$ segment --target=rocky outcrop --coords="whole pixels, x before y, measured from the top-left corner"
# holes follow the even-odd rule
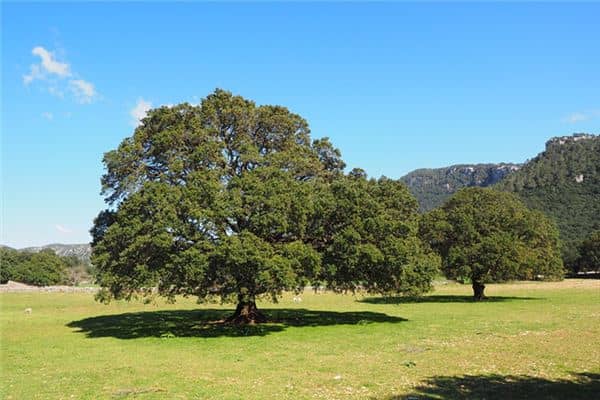
[[[89,264],[91,255],[91,248],[90,244],[52,244],[41,246],[29,247],[18,250],[20,251],[33,252],[37,252],[41,251],[45,249],[50,249],[54,251],[57,255],[65,257],[68,256],[75,256],[84,263]]]
[[[546,142],[546,149],[552,146],[559,146],[580,141],[585,140],[589,140],[593,139],[597,136],[593,134],[583,133],[578,133],[570,136],[566,136],[554,137]]]

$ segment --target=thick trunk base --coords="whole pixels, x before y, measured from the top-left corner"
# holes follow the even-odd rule
[[[473,299],[476,301],[486,300],[486,297],[484,294],[485,285],[481,283],[477,282],[473,282],[472,286],[474,295],[473,294]]]
[[[250,324],[263,323],[267,322],[267,318],[263,313],[259,311],[254,301],[249,302],[239,302],[234,313],[224,321],[232,324]]]

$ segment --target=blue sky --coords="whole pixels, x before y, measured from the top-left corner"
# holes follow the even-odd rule
[[[68,243],[86,242],[93,217],[105,206],[99,193],[102,155],[132,133],[135,117],[149,105],[196,102],[219,86],[264,104],[283,104],[309,120],[314,137],[329,136],[351,167],[360,166],[373,176],[386,175],[395,179],[416,168],[480,162],[521,162],[543,150],[544,142],[551,136],[600,131],[600,4],[432,3],[219,3],[106,3],[76,4],[2,4],[2,229],[0,243],[19,247],[57,242]]]

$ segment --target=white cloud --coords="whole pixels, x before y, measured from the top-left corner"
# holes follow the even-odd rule
[[[66,234],[72,233],[72,230],[67,228],[64,226],[60,224],[56,224],[55,227],[57,231],[61,233]]]
[[[130,111],[130,115],[132,118],[131,122],[133,126],[139,126],[143,118],[146,117],[147,113],[152,107],[152,103],[143,99],[144,98],[139,98],[134,108]]]
[[[70,89],[74,94],[79,103],[91,103],[94,98],[96,94],[95,88],[93,84],[82,79],[75,79],[69,81]]]
[[[29,73],[23,76],[23,81],[26,86],[35,81],[44,81],[46,91],[52,95],[60,98],[64,98],[66,92],[70,91],[77,102],[84,104],[91,103],[97,95],[96,87],[92,83],[83,79],[77,74],[73,72],[69,63],[57,60],[54,53],[40,46],[32,48],[32,55],[40,57],[40,62],[31,65]]]
[[[570,114],[564,118],[563,119],[564,122],[570,123],[572,124],[592,119],[598,117],[600,117],[600,110],[587,110],[589,111],[575,112]]]
[[[40,115],[44,118],[48,120],[52,120],[54,116],[53,113],[49,112],[44,112]]]
[[[47,72],[55,74],[62,77],[71,76],[70,68],[69,64],[65,63],[58,62],[54,57],[53,53],[50,52],[42,47],[38,46],[32,50],[32,54],[39,56],[41,59],[41,65]]]
[[[40,46],[32,48],[32,54],[41,58],[40,64],[32,64],[30,67],[30,73],[22,77],[26,85],[37,79],[44,79],[49,75],[55,75],[62,78],[71,76],[70,64],[57,61],[53,53]]]

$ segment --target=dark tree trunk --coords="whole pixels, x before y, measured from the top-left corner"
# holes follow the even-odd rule
[[[475,301],[480,301],[485,299],[486,298],[484,294],[485,285],[481,282],[473,281],[472,286],[474,295],[473,297]]]
[[[263,313],[259,311],[254,300],[251,301],[239,301],[239,302],[233,315],[226,319],[226,322],[234,324],[250,324],[263,323],[267,322],[267,318]]]

